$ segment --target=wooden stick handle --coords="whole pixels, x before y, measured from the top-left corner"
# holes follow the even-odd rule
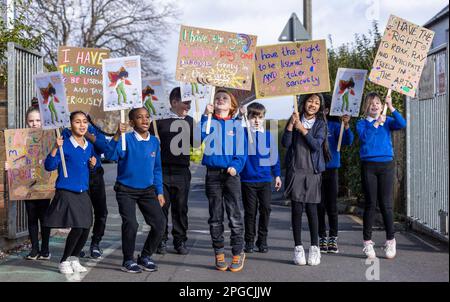
[[[194,95],[195,107],[195,111],[194,118],[197,123],[200,121],[200,111],[198,98],[196,92]]]
[[[337,152],[340,152],[343,136],[344,128],[344,123],[342,120],[341,124],[339,136],[337,148]]]
[[[206,129],[206,133],[207,135],[210,134],[211,123],[212,115],[210,112],[208,115],[208,117]],[[210,103],[208,104],[214,104],[215,92],[215,86],[213,86],[212,90],[211,88],[211,92]]]
[[[386,116],[388,107],[387,104],[385,104],[383,110],[382,115]],[[388,89],[387,96],[391,96],[392,90],[390,89]],[[383,124],[385,123],[380,123],[381,126],[385,125]]]
[[[121,134],[122,142],[122,151],[126,151],[126,142],[125,133],[123,133]],[[121,123],[125,123],[125,111],[123,110],[121,110]]]
[[[253,139],[250,127],[250,124],[248,120],[247,113],[245,113],[243,117],[244,117],[244,120],[246,124],[247,132],[250,145],[251,144],[253,144]]]
[[[152,122],[155,135],[158,139],[159,141],[160,139],[159,134],[158,132],[156,119],[152,119],[154,120]]]
[[[65,178],[68,178],[68,175],[66,165],[64,154],[62,146],[60,147],[59,148],[60,154],[62,165],[63,170],[63,174]],[[61,137],[60,130],[58,128],[54,130],[56,130],[56,134],[59,139]]]
[[[298,114],[298,106],[297,95],[294,95],[293,103],[294,105],[294,112]]]

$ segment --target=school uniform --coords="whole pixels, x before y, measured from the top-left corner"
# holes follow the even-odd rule
[[[50,199],[40,199],[38,200],[25,200],[25,204],[27,215],[28,230],[31,243],[32,247],[32,252],[41,252],[42,255],[46,255],[49,251],[49,243],[50,233],[51,229],[44,226],[45,216],[46,213],[50,204]],[[40,222],[41,234],[41,248],[39,248],[39,224]]]
[[[166,222],[165,216],[157,199],[157,195],[163,194],[162,174],[159,141],[156,137],[150,135],[145,139],[140,136],[136,131],[125,133],[126,147],[126,151],[122,151],[122,136],[117,142],[113,139],[109,142],[109,147],[105,155],[107,159],[118,161],[118,169],[116,182],[114,188],[122,221],[122,247],[124,262],[134,259],[135,242],[139,224],[136,219],[136,204],[144,217],[145,222],[151,226],[151,230],[146,239],[141,256],[151,256],[155,251],[158,245],[161,240]]]
[[[286,160],[285,197],[291,199],[292,215],[292,222],[295,245],[297,246],[302,245],[301,238],[301,223],[303,210],[306,210],[311,237],[311,246],[318,246],[318,227],[317,206],[321,201],[321,174],[325,169],[326,166],[323,151],[323,143],[326,138],[327,128],[325,121],[319,119],[315,119],[308,121],[302,117],[302,122],[307,129],[310,128],[308,132],[305,136],[294,128],[293,131],[284,131],[282,139],[282,145],[287,149]]]
[[[340,122],[332,121],[327,121],[328,129],[328,140],[331,156],[331,160],[326,163],[326,169],[322,174],[321,198],[321,202],[318,207],[319,229],[319,237],[323,238],[327,237],[326,229],[325,214],[328,214],[329,228],[329,237],[338,237],[338,213],[337,206],[338,184],[338,171],[341,165],[340,156],[342,155],[337,150],[341,124]],[[344,129],[341,146],[350,146],[354,139],[354,135],[351,129]]]
[[[250,128],[253,139],[253,144],[249,144],[249,148],[245,166],[240,174],[241,180],[241,186],[244,209],[245,236],[245,242],[253,246],[254,241],[256,234],[256,218],[258,207],[259,209],[258,238],[256,244],[259,247],[267,247],[267,238],[269,221],[269,217],[271,212],[272,182],[273,177],[281,177],[280,165],[277,147],[277,143],[273,138],[270,131],[266,131],[262,126],[258,129]],[[244,135],[249,136],[246,130]]]
[[[58,168],[58,176],[55,185],[55,194],[46,214],[44,225],[51,228],[76,228],[89,229],[92,225],[92,207],[90,198],[88,193],[89,185],[89,161],[93,154],[93,146],[85,140],[85,144],[80,146],[72,135],[70,138],[65,140],[62,148],[64,153],[68,177],[64,177],[60,153],[59,148],[54,158],[50,153],[47,157],[44,164],[46,171],[52,171]]]
[[[188,200],[191,177],[191,173],[189,169],[190,163],[190,148],[193,144],[193,120],[191,116],[181,117],[171,111],[168,119],[157,120],[157,127],[160,139],[164,196],[166,202],[162,209],[168,222],[169,210],[171,208],[173,244],[176,250],[187,241],[188,219]],[[180,150],[172,150],[171,146],[172,140],[182,140],[177,146]],[[162,240],[165,243],[168,239],[168,225],[166,224],[165,231]],[[184,145],[185,149],[181,149],[183,141]],[[179,155],[172,152],[179,152]],[[172,126],[175,129],[171,130]]]
[[[363,236],[365,241],[371,240],[372,233],[372,229],[374,221],[376,204],[378,199],[380,211],[383,217],[386,233],[387,240],[394,240],[393,211],[392,205],[393,201],[393,185],[395,169],[393,159],[394,155],[391,137],[391,131],[399,130],[406,127],[406,121],[396,109],[392,114],[392,117],[387,117],[383,126],[374,127],[375,119],[370,117],[359,121],[356,127],[360,142],[360,150],[362,183],[365,197],[365,201],[363,221]]]
[[[103,179],[104,171],[101,161],[101,155],[105,153],[108,147],[108,142],[103,134],[96,128],[89,124],[88,128],[88,132],[96,137],[95,143],[92,143],[93,147],[93,154],[96,159],[96,164],[93,169],[90,170],[89,181],[89,193],[94,212],[94,223],[92,233],[91,246],[99,244],[105,232],[107,216],[108,215],[106,197],[104,177]],[[67,128],[65,128],[62,133],[63,138],[67,138],[72,135],[71,131]]]
[[[209,135],[206,135],[206,126],[208,117],[203,115],[201,119],[201,126],[202,131],[201,136],[202,140],[205,144],[205,148],[202,163],[207,169],[205,184],[206,193],[209,203],[209,211],[210,217],[208,221],[212,240],[212,245],[216,254],[220,254],[224,252],[224,206],[229,220],[229,225],[231,232],[231,237],[232,255],[240,255],[243,249],[243,223],[239,205],[241,197],[240,184],[240,178],[239,174],[243,169],[246,159],[246,155],[247,143],[241,123],[232,118],[223,118],[213,115],[211,122],[211,131]],[[229,167],[233,167],[237,173],[234,177],[226,172]]]

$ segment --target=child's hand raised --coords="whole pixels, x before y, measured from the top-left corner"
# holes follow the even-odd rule
[[[214,112],[214,105],[212,104],[207,104],[207,106],[206,106],[204,114],[206,115],[211,114]]]
[[[63,146],[63,141],[64,141],[63,137],[57,137],[55,142],[55,146],[54,147],[58,149],[59,148]]]
[[[97,162],[97,160],[95,156],[92,156],[89,161],[90,167],[92,169],[94,168]]]
[[[227,169],[227,173],[231,175],[232,176],[236,176],[237,172],[235,168],[231,167],[230,167]]]
[[[160,194],[157,196],[157,198],[159,203],[162,208],[165,204],[165,200],[164,195]]]
[[[245,106],[241,106],[240,108],[239,106],[239,116],[244,116],[247,112],[247,110]]]
[[[280,177],[278,175],[275,180],[275,187],[276,191],[279,191],[280,190],[282,185],[282,181]]]
[[[347,115],[343,115],[341,119],[344,124],[344,126],[347,130],[349,128],[349,124],[351,117],[352,116]]]

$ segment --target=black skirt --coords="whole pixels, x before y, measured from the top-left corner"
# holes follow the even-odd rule
[[[45,221],[44,226],[52,228],[83,228],[87,229],[91,227],[93,222],[92,214],[92,206],[90,198],[87,191],[80,193],[71,192],[71,191],[57,189],[54,197],[47,211],[44,221]]]

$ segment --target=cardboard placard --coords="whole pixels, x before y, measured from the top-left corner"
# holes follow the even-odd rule
[[[102,65],[103,59],[109,58],[110,52],[108,49],[86,48],[63,46],[58,48],[58,69],[63,75],[65,81],[66,93],[69,111],[72,112],[78,110],[88,113],[93,123],[98,127],[104,131],[110,133],[116,130],[119,117],[116,112],[105,112],[103,109],[103,88]]]
[[[123,57],[119,58],[105,59],[102,61],[103,75],[103,111],[109,111],[122,110],[142,107],[142,86],[141,73],[140,56],[132,56],[130,57]]]
[[[49,172],[45,171],[44,166],[44,161],[47,155],[49,154],[55,143],[55,132],[50,130],[34,129],[5,129],[5,142],[6,156],[9,168],[8,172],[9,200],[52,199],[54,192],[55,182],[58,174],[57,171]]]
[[[183,82],[196,82],[209,85],[247,90],[251,89],[252,76],[257,37],[253,35],[227,32],[187,26],[181,26],[179,41],[176,75],[176,80]]]
[[[349,115],[355,117],[359,116],[359,115],[364,88],[366,78],[367,70],[357,69],[339,68],[337,72],[331,105],[330,112],[330,116],[338,116]]]
[[[306,94],[313,93],[326,92],[330,91],[330,85],[326,41],[324,40],[312,40],[312,41],[288,43],[264,46],[257,47],[256,53],[255,70],[255,86],[257,98],[265,98],[278,96]]]
[[[369,80],[374,83],[408,96],[415,97],[424,65],[434,36],[434,32],[430,30],[393,15],[391,15],[379,47],[369,76]]]
[[[50,129],[56,129],[62,127],[70,127],[70,115],[67,102],[63,77],[60,72],[52,72],[50,73],[41,73],[34,76],[36,90],[36,94],[38,99],[41,118],[41,122],[43,130]]]
[[[169,117],[170,111],[170,104],[169,99],[165,91],[164,87],[163,80],[158,78],[147,78],[142,80],[142,97],[143,105],[149,112],[152,118],[156,120],[165,119]]]

